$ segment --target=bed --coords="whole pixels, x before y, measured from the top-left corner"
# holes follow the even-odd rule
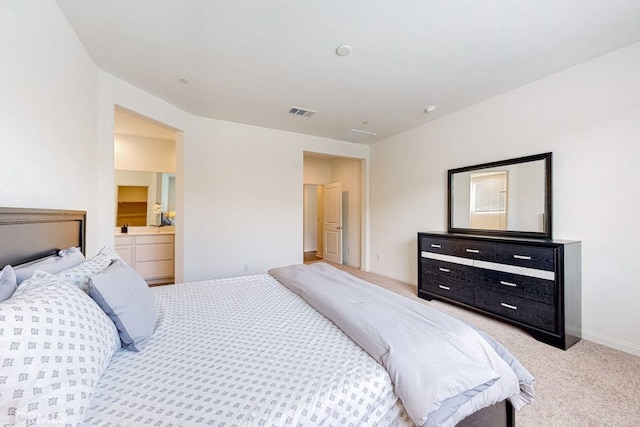
[[[359,336],[349,338],[337,325],[350,320],[334,319],[321,308],[312,309],[306,293],[294,284],[283,285],[288,271],[275,271],[272,275],[266,274],[151,288],[156,314],[153,333],[138,352],[119,348],[111,353],[105,350],[101,368],[86,385],[80,393],[66,395],[73,399],[83,397],[88,403],[75,413],[71,410],[62,418],[63,424],[101,426],[132,425],[178,426],[185,425],[269,425],[350,425],[413,426],[415,420],[397,395],[402,380],[385,370],[386,359],[366,352]],[[34,260],[71,246],[80,247],[84,253],[85,212],[20,209],[0,209],[0,266]],[[460,426],[515,426],[514,404],[521,407],[532,394],[533,378],[524,370],[518,374],[519,392],[497,397],[488,405],[480,404],[462,418],[450,417]],[[0,408],[0,423],[23,425],[31,420],[32,424],[51,424],[51,419],[29,418],[16,410],[8,417],[4,408]],[[429,419],[425,425],[455,425],[453,421]],[[499,348],[507,363],[522,368],[503,348]],[[0,362],[7,363],[6,349],[0,346]],[[5,397],[0,374],[0,403]],[[83,299],[73,286],[74,298]],[[71,379],[72,386],[79,387],[76,380]],[[107,334],[106,328],[97,335]]]

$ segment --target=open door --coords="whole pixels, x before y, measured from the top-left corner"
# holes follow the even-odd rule
[[[343,264],[342,247],[342,191],[341,182],[324,185],[324,215],[323,234],[324,260],[339,264]]]

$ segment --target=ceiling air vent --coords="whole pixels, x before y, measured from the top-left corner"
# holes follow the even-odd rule
[[[291,107],[288,113],[296,116],[309,117],[310,117],[316,113],[318,112],[316,111],[304,108],[296,107]]]
[[[377,135],[376,133],[368,132],[360,130],[352,129],[344,134],[341,139],[352,142],[360,142]]]

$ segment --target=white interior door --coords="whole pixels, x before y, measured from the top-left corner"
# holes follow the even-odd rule
[[[327,261],[333,262],[341,265],[343,261],[342,252],[342,193],[341,182],[324,185],[324,216],[323,239],[324,253],[323,258]]]

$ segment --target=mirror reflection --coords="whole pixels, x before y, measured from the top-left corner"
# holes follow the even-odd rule
[[[547,164],[550,160],[550,153],[547,161],[546,155],[532,156],[536,160],[524,161],[517,159],[482,166],[465,168],[449,171],[450,199],[450,225],[451,231],[483,230],[526,233],[547,233],[547,193],[550,189],[547,184]]]
[[[131,226],[150,226],[175,225],[175,174],[170,173],[115,170],[116,199],[116,226],[127,224]]]

